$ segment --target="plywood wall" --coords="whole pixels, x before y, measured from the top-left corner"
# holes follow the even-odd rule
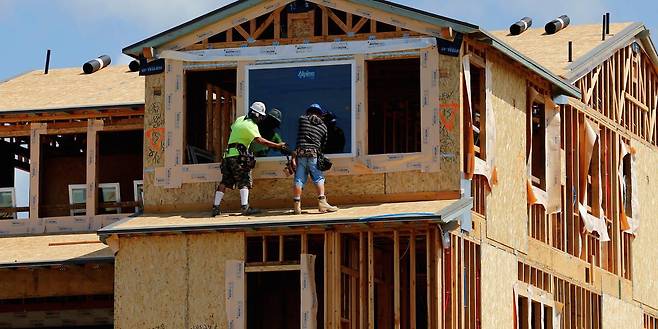
[[[516,281],[517,275],[517,260],[514,255],[506,251],[485,243],[481,244],[481,290],[482,308],[481,312],[482,320],[482,329],[514,329],[513,312],[513,303],[514,299],[513,286]]]
[[[224,292],[225,288],[224,279],[225,269],[224,265],[227,260],[243,260],[245,255],[244,246],[244,235],[240,233],[212,233],[191,236],[188,240],[188,269],[189,273],[188,300],[189,323],[187,328],[224,328],[226,324],[225,297]]]
[[[160,167],[164,165],[164,145],[165,141],[164,118],[164,74],[148,75],[145,80],[145,103],[144,126],[144,168],[148,169],[156,167]]]
[[[631,304],[611,296],[605,294],[602,296],[601,311],[602,329],[617,329],[621,328],[628,329],[640,329],[644,328],[643,323],[643,311],[639,306]]]
[[[496,143],[495,147],[496,161],[499,182],[493,189],[487,201],[487,237],[524,252],[527,250],[528,237],[527,226],[527,210],[525,150],[526,90],[526,80],[518,71],[512,70],[504,63],[493,61],[492,70],[492,101],[496,124]]]
[[[658,250],[657,246],[658,236],[658,199],[655,194],[658,186],[658,151],[635,141],[630,144],[636,149],[635,168],[635,179],[637,179],[637,195],[639,203],[639,227],[637,235],[632,245],[633,289],[634,299],[658,309],[658,280],[656,280],[656,274],[658,270]]]
[[[461,129],[462,125],[461,112],[461,62],[460,57],[455,57],[439,55],[439,64],[438,79],[439,97],[438,118],[434,119],[440,121],[439,129],[440,133],[439,153],[441,161],[441,170],[439,174],[441,185],[441,190],[458,190],[460,187],[460,177],[458,173],[461,172]]]
[[[11,299],[45,297],[109,294],[113,293],[114,272],[112,264],[102,264],[95,268],[91,266],[78,266],[64,267],[62,271],[58,268],[41,268],[33,270],[22,270],[8,269],[0,270],[0,299]]]
[[[140,328],[186,328],[187,292],[187,279],[188,275],[187,262],[187,240],[185,235],[171,235],[167,236],[147,236],[120,238],[120,249],[115,259],[115,328],[119,329]]]
[[[224,265],[227,260],[244,258],[244,235],[240,233],[210,233],[189,235],[156,235],[120,238],[120,248],[116,258],[115,319],[115,328],[226,328],[224,297]]]

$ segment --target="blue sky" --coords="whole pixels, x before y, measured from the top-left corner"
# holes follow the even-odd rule
[[[128,63],[130,59],[121,53],[121,48],[224,5],[230,2],[225,0],[28,0],[0,0],[0,38],[3,42],[3,48],[0,54],[0,81],[31,70],[43,69],[46,49],[52,49],[51,67],[81,67],[84,62],[102,54],[110,55],[113,63]],[[394,0],[403,4],[472,23],[488,30],[507,29],[510,24],[524,16],[532,16],[535,27],[540,27],[555,17],[564,14],[570,15],[572,24],[600,23],[602,13],[611,12],[611,22],[642,21],[652,30],[658,29],[658,1],[652,0],[541,0],[462,0],[458,1],[428,0]],[[17,173],[17,202],[19,206],[27,205],[27,174]]]
[[[224,0],[21,0],[0,0],[0,40],[4,41],[3,50],[0,54],[0,81],[29,70],[43,68],[46,49],[52,49],[52,67],[62,67],[81,66],[84,62],[101,54],[110,54],[114,63],[126,63],[130,60],[120,52],[123,47],[224,5],[230,1]],[[403,4],[470,22],[489,30],[505,29],[514,21],[524,16],[533,17],[535,26],[541,26],[551,19],[562,14],[568,14],[572,19],[572,24],[599,23],[602,14],[607,11],[611,12],[613,22],[630,21],[644,21],[650,29],[658,28],[658,1],[652,0],[633,1],[607,0],[554,0],[550,1],[522,0],[462,0],[458,1],[428,0],[395,0]]]

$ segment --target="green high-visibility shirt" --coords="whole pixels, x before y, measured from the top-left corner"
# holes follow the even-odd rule
[[[250,119],[245,119],[245,116],[241,116],[232,124],[228,144],[238,143],[244,145],[248,149],[255,138],[261,137],[258,126],[255,122]],[[225,158],[237,156],[240,154],[236,148],[229,148],[225,154]]]

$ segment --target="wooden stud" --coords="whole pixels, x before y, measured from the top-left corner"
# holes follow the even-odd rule
[[[233,42],[233,28],[228,28],[230,29],[226,30],[226,41],[229,42]]]
[[[368,329],[375,329],[374,304],[375,300],[374,291],[374,236],[372,231],[368,231],[368,295]]]
[[[96,216],[98,200],[98,178],[97,180],[98,172],[98,133],[96,127],[98,126],[102,126],[103,121],[99,120],[89,120],[87,128],[87,137],[86,154],[87,158],[86,163],[86,184],[87,188],[86,211],[86,216]]]
[[[410,268],[410,276],[409,274],[410,282],[409,281],[410,288],[410,299],[409,303],[410,307],[410,329],[416,329],[416,232],[412,229],[409,242]]]
[[[279,262],[283,262],[284,260],[284,237],[283,235],[279,235],[278,238],[278,242],[279,242],[278,246],[279,252]]]
[[[399,247],[400,249],[399,240],[399,231],[394,229],[393,236],[393,250],[394,286],[393,284],[394,292],[394,329],[400,329],[400,266],[399,261],[400,263]]]
[[[364,238],[364,233],[359,231],[359,324],[358,328],[367,328],[367,320],[365,315],[367,309],[366,296],[368,293],[368,288],[366,276],[365,251],[366,247],[365,245],[367,241]]]

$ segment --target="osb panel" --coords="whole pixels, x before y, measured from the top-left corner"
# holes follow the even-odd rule
[[[159,167],[163,165],[163,158],[165,141],[164,118],[164,74],[151,75],[146,77],[144,126],[144,168]]]
[[[623,301],[609,295],[604,294],[602,297],[601,316],[602,324],[602,329],[615,329],[619,328],[638,329],[643,329],[643,312],[640,307]]]
[[[148,236],[121,238],[120,243],[121,247],[116,257],[115,272],[115,329],[138,328],[186,328],[187,267],[187,239],[185,235],[169,235],[167,236]]]
[[[513,286],[516,281],[517,275],[517,260],[514,255],[488,244],[484,243],[481,247],[481,264],[482,271],[481,278],[482,320],[482,329],[510,329],[514,328],[513,317]]]
[[[186,210],[203,210],[198,207],[205,204],[209,210],[213,199],[215,190],[218,183],[198,183],[182,184],[181,188],[173,189],[158,187],[152,184],[155,176],[151,173],[146,173],[144,177],[145,183],[145,210],[155,209],[166,204],[167,211]],[[325,183],[326,193],[328,197],[337,196],[380,195],[385,194],[384,181],[384,174],[370,174],[368,175],[346,176],[328,176]],[[254,180],[253,188],[250,193],[250,200],[277,200],[288,201],[292,199],[293,177],[285,179],[260,179]],[[304,198],[315,198],[317,194],[310,177],[303,191]],[[224,199],[229,202],[239,200],[239,192],[228,190]]]
[[[493,189],[487,201],[487,237],[524,252],[527,250],[527,211],[525,145],[526,96],[526,80],[515,71],[510,70],[503,64],[493,61],[492,70],[492,103],[494,111],[496,124],[496,141],[495,150],[499,183]]]
[[[635,179],[637,179],[637,195],[639,206],[639,226],[637,235],[632,245],[633,291],[634,299],[658,309],[658,282],[656,278],[656,271],[658,267],[658,248],[656,248],[656,240],[658,236],[658,201],[656,194],[656,186],[658,186],[658,152],[640,143],[632,142],[631,145],[637,150],[635,161]]]
[[[245,250],[244,251],[245,241],[243,233],[214,233],[208,234],[191,235],[188,239],[189,293],[188,303],[189,317],[189,328],[223,328],[226,323],[225,298],[224,294],[225,286],[224,279],[225,271],[224,267],[227,260],[244,260]]]
[[[439,92],[439,108],[438,119],[440,122],[440,141],[439,145],[441,162],[439,175],[441,184],[438,189],[442,191],[451,190],[458,190],[460,187],[460,177],[458,173],[460,172],[461,128],[461,106],[460,101],[461,97],[460,78],[461,66],[459,57],[452,57],[443,55],[439,55],[439,80],[438,84]]]
[[[55,268],[41,268],[33,270],[26,270],[6,269],[0,270],[0,299],[10,299],[44,297],[68,296],[102,294],[113,294],[114,270],[112,264],[103,264],[95,268],[88,266],[84,267],[76,266],[64,267],[63,269]]]
[[[417,171],[405,172],[387,173],[385,182],[386,184],[386,194],[394,193],[417,192],[430,192],[445,191],[445,188],[454,188],[447,185],[443,173],[424,173]],[[456,171],[453,176],[457,176],[459,175]],[[457,186],[454,190],[458,190]]]

